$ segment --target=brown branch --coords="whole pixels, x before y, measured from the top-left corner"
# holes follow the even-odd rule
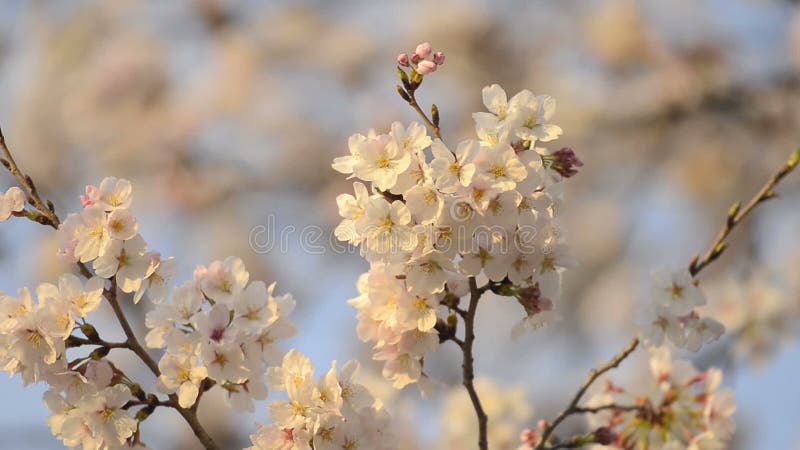
[[[634,338],[625,348],[606,364],[598,368],[591,370],[588,377],[584,381],[570,403],[557,417],[554,421],[546,426],[544,430],[540,441],[535,450],[544,450],[548,440],[554,431],[560,424],[564,420],[571,415],[581,413],[578,404],[585,393],[592,384],[601,376],[610,370],[619,366],[637,347],[639,343],[639,338]]]
[[[433,122],[421,108],[416,99],[415,94],[415,89],[407,92],[409,99],[407,100],[408,104],[412,107],[423,120],[431,130],[435,137],[442,140],[441,131],[439,126]]]
[[[741,202],[734,204],[729,211],[727,220],[714,241],[705,253],[701,260],[698,255],[694,257],[689,266],[689,270],[692,276],[696,276],[699,272],[718,258],[724,251],[727,247],[726,239],[734,228],[758,205],[767,200],[774,198],[777,194],[772,189],[787,175],[793,171],[800,161],[800,148],[792,154],[787,162],[777,173],[773,175],[755,196],[741,209]]]
[[[126,336],[126,343],[129,349],[135,353],[157,378],[161,375],[157,364],[149,354],[139,342],[128,321],[122,309],[117,297],[118,292],[116,278],[111,278],[111,288],[105,291],[105,297],[112,308],[116,317]]]
[[[72,335],[67,338],[66,342],[66,346],[69,348],[87,345],[104,347],[110,349],[119,348],[123,348],[128,349],[128,342],[108,342],[101,339],[90,339],[82,338],[78,336],[72,336]]]
[[[41,199],[34,183],[30,176],[24,173],[20,170],[7,145],[1,129],[0,130],[0,148],[6,158],[0,159],[8,170],[17,180],[26,193],[29,202],[37,211],[43,215],[46,220],[46,224],[57,230],[61,222],[53,210],[52,203],[48,202],[46,204]]]
[[[576,414],[581,413],[593,414],[608,410],[624,412],[639,411],[643,411],[647,409],[645,405],[620,405],[611,403],[613,404],[609,404],[592,407],[578,407],[572,408]]]
[[[477,307],[482,293],[477,286],[474,276],[469,278],[470,294],[470,300],[467,312],[464,318],[465,336],[463,343],[460,345],[463,353],[463,383],[468,393],[477,417],[479,429],[479,437],[478,446],[480,450],[488,450],[487,428],[488,424],[488,418],[484,410],[474,385],[474,369],[473,344],[475,340],[474,326]]]

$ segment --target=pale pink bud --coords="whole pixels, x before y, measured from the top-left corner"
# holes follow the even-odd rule
[[[433,60],[435,64],[439,65],[443,65],[443,64],[445,60],[445,56],[443,52],[436,52],[433,57]]]
[[[199,282],[204,279],[208,276],[208,270],[206,267],[202,266],[198,266],[195,270],[193,275],[195,282]]]
[[[544,429],[546,428],[548,424],[546,420],[542,419],[540,419],[537,423],[537,427],[540,429]]]
[[[419,63],[419,62],[422,58],[418,55],[417,54],[413,54],[411,57],[411,62],[415,64]]]
[[[420,44],[416,47],[415,54],[419,56],[420,59],[424,59],[428,58],[431,54],[432,53],[432,49],[430,44],[426,42]]]
[[[402,53],[397,56],[397,61],[398,65],[405,67],[409,67],[409,58],[407,54],[406,53]]]
[[[90,206],[94,204],[94,202],[87,197],[85,196],[80,196],[80,201],[83,207],[85,208]]]
[[[437,65],[431,61],[426,60],[419,62],[416,69],[419,74],[424,75],[431,73],[436,71]]]
[[[538,438],[537,433],[530,429],[526,429],[521,432],[520,437],[520,442],[527,446],[527,447],[532,448],[537,444]]]
[[[85,196],[81,196],[80,199],[82,206],[85,208],[94,204],[94,199],[98,198],[98,187],[91,185],[87,185],[85,188]]]

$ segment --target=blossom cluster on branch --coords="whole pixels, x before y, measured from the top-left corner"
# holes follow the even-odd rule
[[[257,434],[250,437],[254,445],[251,450],[334,450],[361,449],[390,450],[396,448],[396,437],[390,435],[389,417],[381,402],[370,395],[366,388],[354,380],[359,367],[357,361],[349,361],[337,372],[336,361],[332,363],[331,368],[317,380],[314,379],[314,370],[308,358],[293,349],[285,355],[280,366],[268,368],[266,378],[271,388],[278,391],[287,391],[288,401],[274,401],[269,408],[272,424],[260,428]]]
[[[474,113],[477,139],[467,139],[454,146],[446,145],[439,134],[438,108],[432,107],[432,123],[435,136],[432,140],[423,124],[415,122],[405,125],[395,121],[387,133],[354,134],[349,140],[349,155],[334,159],[333,169],[361,181],[354,183],[354,195],[342,194],[336,198],[342,220],[335,232],[339,239],[359,246],[371,269],[358,281],[359,296],[349,302],[358,309],[358,336],[375,347],[374,359],[384,362],[383,374],[397,388],[424,381],[422,359],[437,349],[441,335],[456,336],[456,314],[462,313],[461,299],[470,294],[468,278],[485,277],[495,293],[516,298],[525,310],[525,317],[511,329],[515,336],[553,320],[561,289],[561,272],[573,264],[556,218],[560,197],[559,182],[573,175],[581,164],[571,149],[551,151],[539,145],[557,139],[562,130],[550,122],[555,110],[555,99],[523,90],[510,99],[498,84],[483,88],[483,101],[489,112]],[[415,106],[414,93],[427,72],[412,68],[409,75],[399,67],[401,96]],[[430,46],[421,44],[414,56],[422,57],[430,53]],[[404,54],[397,59],[405,66]]]
[[[108,177],[98,186],[87,186],[86,195],[81,197],[82,211],[69,215],[57,230],[61,243],[59,255],[79,268],[86,281],[71,273],[60,275],[57,284],[41,283],[35,290],[36,301],[28,288],[20,289],[16,298],[0,293],[0,366],[11,375],[20,374],[24,384],[46,382],[45,403],[52,413],[47,420],[53,434],[67,446],[88,449],[145,447],[139,435],[139,424],[162,405],[185,411],[196,411],[201,394],[212,388],[221,387],[234,410],[254,411],[253,402],[267,398],[266,372],[272,389],[288,391],[292,403],[276,402],[270,407],[275,422],[253,437],[254,449],[307,448],[323,449],[346,448],[349,442],[370,442],[369,448],[392,448],[392,441],[382,434],[389,416],[363,387],[355,383],[356,363],[347,363],[337,378],[335,368],[315,385],[309,361],[293,350],[285,356],[275,344],[296,334],[288,317],[296,303],[290,294],[274,295],[275,285],[251,280],[242,260],[234,256],[196,268],[193,279],[169,291],[167,284],[177,273],[175,260],[150,251],[138,231],[138,222],[131,212],[132,186],[127,180]],[[105,298],[124,317],[119,301],[136,304],[145,297],[154,308],[146,316],[146,346],[165,349],[157,365],[130,334],[126,342],[106,342],[88,320]],[[165,400],[143,390],[141,385],[117,368],[108,355],[115,348],[127,348],[136,352],[157,378],[157,389],[170,397]],[[23,211],[25,194],[18,188],[11,188],[2,199],[14,213]],[[305,420],[289,419],[302,400]],[[126,320],[120,319],[126,334],[131,332]],[[214,449],[210,439],[205,446]],[[270,438],[279,435],[280,443]]]
[[[641,389],[625,389],[608,381],[604,389],[589,399],[586,407],[590,409],[613,405],[618,407],[605,409],[589,416],[590,427],[609,442],[610,448],[641,448],[673,450],[686,448],[691,450],[724,449],[730,440],[735,427],[732,415],[736,410],[733,390],[720,388],[723,373],[714,367],[700,373],[689,361],[674,360],[668,347],[650,349],[650,378]]]

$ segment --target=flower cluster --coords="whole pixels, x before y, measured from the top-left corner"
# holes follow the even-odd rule
[[[167,349],[160,361],[159,389],[165,393],[178,393],[180,406],[187,408],[194,404],[203,381],[208,378],[226,390],[228,400],[236,410],[254,411],[253,400],[264,400],[267,395],[267,388],[262,377],[267,364],[280,364],[282,353],[275,345],[275,341],[289,338],[295,334],[295,328],[286,317],[294,310],[295,302],[291,295],[273,296],[274,283],[268,287],[261,281],[248,282],[250,277],[241,259],[229,256],[223,261],[212,262],[208,267],[197,267],[193,280],[174,289],[167,300],[159,304],[147,314],[146,325],[150,330],[146,337],[147,347]]]
[[[650,345],[661,346],[667,337],[675,346],[697,352],[704,344],[716,341],[724,332],[724,325],[710,317],[700,317],[695,308],[706,304],[706,298],[687,269],[667,270],[663,269],[652,272],[651,297],[637,310],[635,320],[643,329],[643,336]]]
[[[70,262],[91,263],[95,274],[100,277],[113,280],[115,285],[124,293],[134,293],[134,302],[138,302],[147,291],[152,302],[161,302],[166,291],[166,282],[175,275],[176,267],[174,258],[162,259],[158,252],[148,252],[146,243],[138,232],[138,224],[130,209],[132,198],[132,186],[128,180],[106,177],[99,186],[86,186],[86,195],[80,198],[84,208],[80,213],[71,213],[57,230],[61,242],[60,255]]]
[[[51,412],[48,421],[51,432],[69,447],[80,447],[84,449],[144,448],[128,440],[138,431],[138,422],[127,413],[126,406],[134,398],[128,385],[119,383],[120,374],[107,360],[89,362],[76,371],[65,371],[54,375],[50,381],[51,389],[44,394],[45,404]]]
[[[16,298],[0,293],[0,366],[11,375],[20,374],[24,385],[36,382],[44,382],[50,386],[45,395],[45,403],[51,412],[48,423],[54,435],[70,447],[81,447],[85,449],[118,448],[127,442],[137,428],[137,423],[122,407],[134,398],[127,384],[121,384],[120,373],[104,357],[108,352],[108,348],[96,350],[87,356],[70,360],[66,356],[77,320],[85,323],[80,328],[87,336],[96,337],[93,327],[83,320],[100,305],[104,289],[104,281],[96,276],[83,283],[76,275],[64,274],[59,278],[58,285],[43,283],[36,288],[36,302],[27,288],[20,289]]]
[[[342,220],[336,231],[337,238],[359,246],[372,267],[359,283],[360,296],[349,302],[358,309],[358,337],[375,345],[375,359],[385,361],[384,374],[398,388],[421,380],[423,355],[437,349],[439,341],[435,327],[440,303],[456,308],[460,298],[469,294],[468,277],[487,277],[494,293],[516,297],[526,310],[526,318],[514,327],[514,335],[554,319],[562,270],[572,264],[555,218],[559,196],[553,184],[573,174],[580,162],[568,148],[553,153],[535,144],[556,139],[562,130],[549,122],[556,104],[552,98],[521,91],[508,102],[504,91],[497,84],[483,89],[484,103],[490,112],[474,114],[478,139],[461,141],[453,150],[440,139],[431,140],[423,125],[393,123],[388,133],[355,134],[349,138],[350,155],[334,159],[333,169],[370,184],[354,183],[355,195],[343,194],[336,198]]]
[[[0,192],[0,222],[8,220],[12,214],[23,211],[25,203],[25,196],[21,189],[17,187],[11,187],[4,193]]]
[[[609,382],[604,391],[593,396],[588,403],[588,408],[606,405],[618,405],[618,408],[608,408],[589,417],[590,427],[595,430],[595,437],[602,437],[605,446],[596,446],[600,448],[612,448],[662,450],[672,450],[687,449],[692,450],[725,448],[735,429],[733,418],[735,404],[733,392],[728,389],[719,389],[722,377],[720,370],[712,368],[704,372],[699,372],[687,361],[673,360],[668,348],[650,349],[650,380],[644,390],[625,390]]]
[[[253,444],[250,450],[332,450],[363,449],[387,450],[397,448],[391,436],[387,434],[389,418],[380,401],[374,399],[364,387],[355,381],[358,365],[355,361],[348,362],[337,372],[335,360],[327,373],[315,380],[313,368],[308,358],[293,349],[285,355],[280,366],[268,368],[266,377],[271,389],[278,391],[286,391],[288,399],[284,401],[275,401],[268,407],[272,423],[259,429],[258,433],[250,437]]]
[[[398,65],[404,67],[412,67],[419,75],[426,75],[436,71],[438,67],[444,64],[445,56],[442,52],[433,52],[430,44],[426,42],[417,45],[414,53],[410,57],[405,53],[401,53],[397,58]]]

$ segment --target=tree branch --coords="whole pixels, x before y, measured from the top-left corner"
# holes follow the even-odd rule
[[[430,119],[429,119],[427,115],[421,108],[416,99],[415,94],[415,90],[407,91],[409,98],[408,103],[417,113],[423,120],[431,130],[435,137],[442,140],[440,127]]]
[[[34,183],[30,176],[22,172],[17,165],[7,145],[1,129],[0,130],[0,148],[6,158],[0,160],[8,170],[17,180],[20,185],[25,191],[28,197],[28,201],[37,211],[43,215],[47,222],[46,224],[56,229],[60,226],[60,221],[55,213],[51,202],[44,203],[41,199]]]
[[[775,174],[767,182],[753,198],[746,204],[744,208],[741,208],[741,202],[736,203],[730,208],[727,220],[714,241],[705,253],[701,260],[698,255],[694,257],[689,266],[689,270],[692,276],[695,276],[702,270],[718,258],[724,251],[727,247],[726,239],[734,228],[758,205],[765,201],[773,198],[777,195],[772,190],[784,177],[793,171],[800,161],[800,149],[797,149],[790,157],[786,164]]]
[[[578,404],[585,393],[592,384],[601,376],[610,370],[619,366],[623,360],[633,353],[639,344],[639,338],[634,338],[625,348],[606,364],[596,369],[592,369],[569,404],[557,417],[554,421],[546,426],[544,430],[540,441],[535,450],[543,450],[553,432],[560,424],[564,420],[571,415],[580,413],[583,408],[579,408]]]
[[[468,393],[478,420],[479,430],[479,437],[478,446],[480,450],[488,450],[487,428],[488,424],[488,418],[484,410],[474,385],[474,369],[473,344],[475,339],[474,326],[476,312],[479,300],[481,296],[481,292],[478,288],[474,277],[469,277],[470,295],[470,299],[467,312],[464,318],[465,328],[465,337],[461,346],[463,354],[463,383]]]

